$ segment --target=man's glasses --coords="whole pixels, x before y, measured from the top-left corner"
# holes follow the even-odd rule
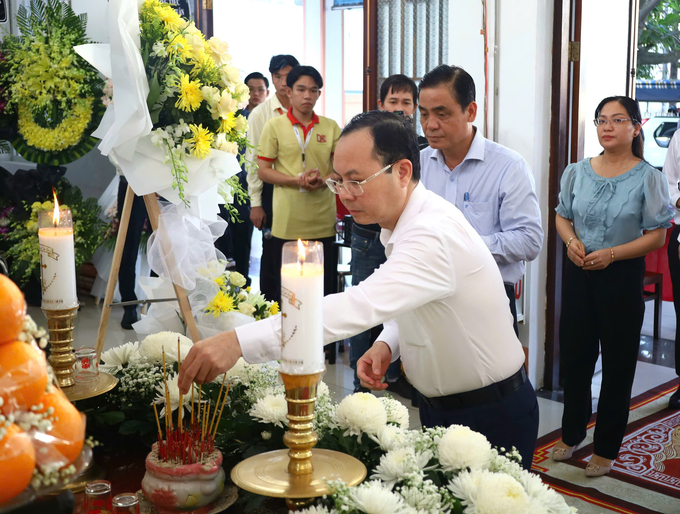
[[[608,120],[603,118],[599,118],[592,121],[597,128],[600,125],[606,125],[608,122],[614,126],[622,126],[626,122],[631,121],[635,124],[639,122],[631,119],[621,118],[616,118]]]
[[[249,88],[250,93],[263,93],[267,90],[266,89],[265,87],[258,87],[256,88]]]
[[[358,196],[364,193],[362,186],[371,180],[393,167],[399,160],[391,164],[386,166],[376,173],[362,181],[338,181],[328,178],[326,181],[327,186],[334,194],[339,195],[341,187],[344,187],[348,194],[354,196]]]

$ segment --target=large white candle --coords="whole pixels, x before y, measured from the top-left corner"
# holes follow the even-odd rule
[[[49,310],[61,310],[73,308],[78,306],[76,285],[74,240],[71,211],[67,209],[60,210],[55,196],[55,211],[44,211],[39,213],[39,228],[40,262],[42,297],[42,309]]]
[[[286,243],[283,248],[281,278],[282,347],[280,371],[287,374],[308,374],[324,371],[323,336],[323,302],[324,282],[323,259],[323,244],[318,242],[299,241]]]

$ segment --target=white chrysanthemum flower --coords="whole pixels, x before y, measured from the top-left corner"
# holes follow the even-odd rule
[[[368,514],[394,514],[407,512],[410,508],[399,495],[394,493],[380,481],[370,481],[350,490],[350,497],[352,502],[360,512]]]
[[[341,429],[345,429],[344,435],[357,435],[360,443],[362,433],[376,436],[385,426],[387,422],[387,416],[385,408],[382,402],[372,394],[368,393],[356,393],[344,398],[340,403],[335,413],[335,422]]]
[[[101,360],[103,361],[100,366],[101,370],[105,372],[112,373],[122,370],[124,366],[141,358],[139,351],[139,342],[128,342],[126,344],[113,348],[101,354]]]
[[[420,454],[416,454],[413,448],[407,447],[390,451],[380,458],[380,463],[375,469],[375,473],[370,477],[379,479],[386,483],[387,486],[391,488],[403,479],[408,474],[421,471],[425,468],[432,457],[432,452],[427,452]]]
[[[262,423],[272,423],[280,427],[288,424],[288,421],[286,417],[287,411],[287,402],[284,396],[266,395],[255,403],[248,413]]]
[[[523,469],[519,480],[534,506],[537,512],[547,512],[551,514],[569,514],[572,510],[565,502],[563,497],[543,483],[543,481],[536,475]]]
[[[469,427],[458,425],[453,425],[448,428],[438,445],[439,455],[439,459],[443,469],[447,471],[454,471],[467,468],[476,469],[487,469],[489,466],[493,457],[492,448],[486,437],[479,433],[472,431]]]
[[[377,436],[370,436],[374,441],[379,444],[382,450],[386,452],[401,448],[407,445],[410,440],[408,432],[402,428],[392,424],[388,424],[379,432]]]
[[[458,498],[466,508],[465,512],[471,514],[525,514],[534,511],[529,498],[520,482],[508,475],[476,469],[471,471],[464,471],[452,479],[448,486],[449,490]]]
[[[389,397],[382,397],[379,399],[385,407],[387,415],[387,423],[393,423],[405,429],[409,428],[409,424],[410,420],[409,415],[408,408],[396,399]]]
[[[180,348],[182,361],[184,361],[194,343],[189,338],[178,333],[165,331],[155,334],[150,334],[142,341],[139,348],[139,352],[141,356],[146,358],[151,362],[161,363],[164,351],[166,364],[171,364],[177,361],[177,349],[178,337],[180,341]]]
[[[179,405],[179,398],[180,394],[178,384],[178,375],[176,373],[167,377],[167,384],[170,401],[171,413],[178,409]],[[156,387],[157,396],[154,403],[159,404],[163,404],[164,406],[160,413],[160,417],[165,414],[166,406],[166,395],[164,383],[160,383]],[[190,413],[191,407],[191,389],[187,395],[183,396],[182,405]],[[197,398],[198,390],[195,384],[191,384],[194,389],[194,394]]]

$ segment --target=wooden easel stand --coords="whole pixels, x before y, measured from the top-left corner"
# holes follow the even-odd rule
[[[109,321],[113,297],[117,281],[134,198],[134,192],[128,184],[125,196],[116,242],[114,249],[112,263],[99,325],[96,348],[97,352],[97,360],[101,357]],[[191,338],[195,343],[201,339],[194,319],[186,292],[182,287],[172,283],[179,303],[181,315],[188,329]],[[155,232],[158,228],[160,213],[160,207],[155,194],[148,194],[143,196],[151,226]],[[174,265],[171,260],[170,265]]]

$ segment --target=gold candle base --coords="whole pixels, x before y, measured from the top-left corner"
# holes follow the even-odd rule
[[[47,319],[50,342],[50,356],[48,360],[52,367],[60,387],[69,387],[75,385],[74,371],[75,357],[72,344],[73,342],[74,319],[78,311],[78,307],[61,310],[52,310],[42,309]]]
[[[231,472],[231,479],[238,486],[253,493],[271,497],[285,498],[289,509],[298,510],[308,506],[316,498],[329,492],[325,480],[333,481],[340,480],[352,486],[359,484],[366,477],[367,471],[365,465],[352,456],[331,450],[312,450],[318,441],[318,435],[313,431],[314,412],[318,385],[323,372],[307,375],[290,375],[281,373],[285,388],[288,407],[289,430],[284,436],[284,442],[289,450],[279,450],[256,455],[236,465]]]

